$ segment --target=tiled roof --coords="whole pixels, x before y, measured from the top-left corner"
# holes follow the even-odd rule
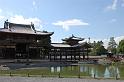
[[[84,43],[80,43],[76,45],[73,46],[76,47],[78,46],[79,47],[84,47],[91,48],[91,45],[86,42],[82,42]]]
[[[64,43],[51,43],[51,46],[54,47],[86,47],[86,46],[90,48],[91,46],[87,43],[83,42],[85,43],[80,43],[72,46],[68,44]]]
[[[56,47],[72,47],[70,45],[63,43],[51,43],[51,46]]]
[[[52,32],[40,31],[36,31],[34,25],[33,24],[29,25],[23,24],[18,24],[7,22],[5,20],[4,27],[5,28],[0,28],[0,32],[4,32],[17,33],[31,34],[44,35],[51,35],[54,33]]]
[[[83,38],[75,37],[73,34],[72,36],[68,38],[62,39],[63,41],[74,40],[81,41],[85,39]]]

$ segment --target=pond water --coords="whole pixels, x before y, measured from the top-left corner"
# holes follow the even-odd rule
[[[68,76],[71,77],[76,76],[76,77],[80,76],[84,77],[82,76],[94,77],[94,75],[97,79],[97,77],[100,78],[113,78],[117,77],[118,78],[123,78],[124,80],[124,65],[119,65],[119,63],[115,65],[108,65],[92,64],[81,64],[75,65],[77,64],[62,65],[60,62],[59,64],[55,65],[57,64],[42,65],[44,64],[31,64],[27,66],[28,65],[22,64],[7,64],[6,67],[3,68],[9,67],[8,68],[10,69],[8,70],[2,70],[1,69],[0,74],[6,74],[10,73],[10,72],[14,74],[14,73],[17,74],[23,74],[25,75],[29,73],[33,75],[56,75],[58,76],[59,74],[64,77]]]
[[[67,73],[65,74],[75,75],[79,75],[79,74],[83,76],[86,75],[87,76],[94,77],[95,74],[95,77],[99,77],[106,78],[116,77],[121,78],[119,77],[124,77],[124,66],[122,65],[117,66],[111,65],[96,65],[88,64],[84,65],[86,64],[82,64],[80,65],[75,65],[69,66],[59,67],[61,66],[55,67],[50,67],[49,69],[51,73],[53,73],[57,72],[62,74]]]

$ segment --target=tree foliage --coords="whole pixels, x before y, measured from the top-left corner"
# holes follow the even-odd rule
[[[119,43],[117,50],[118,50],[118,53],[124,54],[124,40],[121,40]]]
[[[116,50],[117,46],[117,45],[114,39],[114,37],[110,37],[110,41],[109,41],[107,50],[111,53],[116,54],[117,48]]]
[[[107,52],[107,50],[103,47],[105,46],[98,46],[96,50],[96,54],[99,55],[106,54]]]
[[[108,51],[104,48],[103,43],[102,41],[95,42],[94,40],[94,43],[92,43],[93,48],[91,52],[91,55],[100,55],[108,53],[106,52]]]

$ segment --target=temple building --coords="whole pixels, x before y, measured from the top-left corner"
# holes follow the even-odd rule
[[[67,61],[80,61],[81,59],[85,59],[85,57],[86,55],[88,60],[88,54],[90,46],[91,47],[88,43],[84,42],[83,43],[79,43],[79,41],[83,41],[85,39],[83,38],[75,37],[73,34],[72,36],[68,38],[62,39],[63,43],[51,43],[51,47],[52,45],[50,55],[50,57],[51,55],[50,60],[54,60]]]
[[[79,41],[83,41],[85,39],[83,38],[76,37],[73,35],[68,38],[62,39],[63,41],[63,43],[51,43],[51,35],[55,34],[54,33],[54,32],[41,31],[37,31],[35,28],[33,23],[29,24],[31,25],[22,24],[10,23],[12,22],[5,21],[4,26],[4,28],[0,28],[0,59],[42,59],[40,60],[45,59],[53,61],[59,60],[60,61],[78,61],[83,57],[84,60],[86,55],[88,59],[88,54],[90,46],[89,47],[88,43],[79,43]]]
[[[28,58],[32,58],[30,59],[35,58],[33,59],[38,58],[44,58],[44,56],[48,54],[49,47],[51,44],[50,36],[54,33],[53,32],[41,31],[36,31],[34,26],[35,25],[31,23],[31,25],[18,24],[7,22],[9,21],[5,21],[4,26],[4,28],[0,28],[0,58],[11,59],[21,58],[23,59]]]

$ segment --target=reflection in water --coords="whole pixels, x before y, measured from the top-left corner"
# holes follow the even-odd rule
[[[51,67],[51,72],[54,72],[54,67]]]
[[[95,72],[94,74],[94,68],[91,68],[91,77],[94,77]]]
[[[70,71],[75,72],[80,71],[81,74],[86,73],[90,75],[92,77],[94,77],[94,73],[95,75],[95,77],[101,77],[107,78],[114,77],[117,75],[118,78],[120,78],[120,66],[119,68],[116,66],[102,66],[101,68],[101,65],[82,65],[78,66],[73,66],[59,67],[61,66],[55,67],[50,67],[50,70],[52,73],[57,72],[66,72],[67,70],[67,74],[69,70]],[[124,68],[123,66],[121,69]]]
[[[112,77],[116,77],[117,75],[117,78],[120,78],[120,72],[119,67],[115,66],[109,66],[110,76]]]
[[[57,67],[57,72],[60,72],[60,67]]]
[[[120,73],[118,67],[116,70],[117,74],[117,78],[120,78]]]
[[[83,66],[80,66],[80,72],[83,72]]]
[[[80,66],[80,72],[87,72],[87,66],[83,65],[85,66]]]
[[[84,65],[82,66],[80,66],[80,72],[88,72],[89,71],[89,67]]]
[[[60,72],[61,70],[61,68],[59,67],[51,67],[51,71],[52,73],[55,72]]]
[[[98,77],[98,72],[96,68],[92,67],[91,70],[91,77],[94,77],[95,74],[95,77]]]
[[[104,78],[110,78],[110,72],[108,68],[109,67],[106,67],[104,75]]]
[[[95,70],[95,77],[99,77],[98,74],[98,70]]]

